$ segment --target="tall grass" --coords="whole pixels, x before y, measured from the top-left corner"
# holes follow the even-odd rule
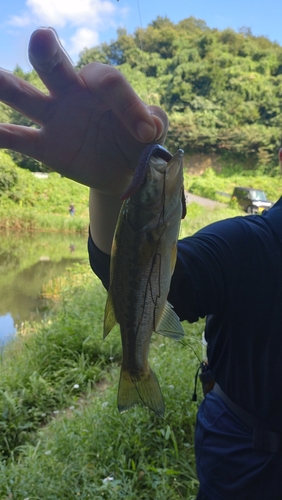
[[[105,291],[86,266],[77,266],[73,272],[61,280],[60,301],[47,319],[40,324],[29,324],[6,349],[1,360],[0,405],[0,446],[2,457],[0,472],[0,498],[68,499],[72,498],[159,499],[194,498],[197,484],[194,464],[193,435],[196,407],[191,401],[195,373],[201,349],[200,336],[203,324],[185,326],[187,334],[186,344],[182,344],[157,336],[153,339],[150,361],[158,376],[166,403],[166,416],[161,420],[143,408],[136,408],[121,416],[117,411],[116,398],[121,352],[120,337],[117,328],[102,342],[102,327]]]
[[[137,407],[120,416],[117,410],[116,400],[121,356],[121,343],[118,327],[102,341],[103,314],[106,294],[99,281],[84,264],[76,266],[60,279],[52,280],[46,289],[48,294],[57,296],[54,306],[43,322],[26,324],[2,354],[0,365],[0,454],[0,498],[51,500],[75,499],[162,500],[195,499],[198,485],[195,469],[193,439],[197,402],[192,401],[195,374],[202,356],[201,334],[204,327],[202,320],[193,325],[183,324],[186,334],[184,343],[180,343],[155,335],[150,347],[150,363],[158,377],[166,404],[165,419],[160,419],[146,409]],[[235,210],[209,211],[192,203],[188,208],[187,220],[182,224],[182,236],[193,233],[208,222],[237,214]]]
[[[272,177],[259,172],[260,171],[255,172],[247,170],[237,170],[235,167],[233,173],[231,168],[224,170],[220,173],[216,173],[212,168],[208,168],[202,176],[190,176],[186,172],[185,179],[186,188],[194,194],[215,200],[228,202],[228,198],[223,198],[219,193],[221,192],[232,195],[234,187],[239,186],[251,187],[265,191],[269,200],[275,202],[282,194],[282,177],[280,173]]]
[[[47,179],[38,179],[29,171],[16,167],[18,182],[11,190],[5,193],[0,193],[0,230],[10,230],[17,231],[21,230],[36,231],[40,230],[47,231],[54,231],[86,233],[88,225],[88,188],[63,177],[55,173],[50,173]],[[70,203],[74,203],[75,207],[75,217],[70,217],[68,211]]]
[[[86,234],[88,230],[89,219],[88,215],[82,216],[75,215],[74,217],[70,217],[67,213],[47,213],[41,212],[34,208],[20,208],[15,206],[4,208],[0,208],[0,231],[26,231],[33,232],[37,231],[51,232],[55,231],[62,232],[74,232],[80,234]]]

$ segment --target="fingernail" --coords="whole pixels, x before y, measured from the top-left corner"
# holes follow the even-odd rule
[[[138,137],[141,142],[149,142],[153,140],[154,140],[156,133],[156,127],[149,124],[146,122],[142,121],[137,124],[136,130]]]
[[[157,124],[155,121],[156,129],[156,135],[155,139],[156,141],[160,139],[164,134],[165,128],[163,123],[159,117],[157,117],[158,121]]]

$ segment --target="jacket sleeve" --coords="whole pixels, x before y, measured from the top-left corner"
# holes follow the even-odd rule
[[[171,281],[171,285],[168,300],[174,308],[181,321],[186,320],[193,323],[206,315],[219,313],[224,308],[228,295],[230,280],[235,281],[238,263],[242,261],[242,254],[245,250],[242,241],[248,241],[248,236],[244,232],[240,217],[212,224],[201,230],[194,235],[178,241],[177,261]],[[100,251],[96,246],[89,235],[88,245],[90,264],[93,271],[101,280],[105,288],[108,289],[110,278],[110,256]]]

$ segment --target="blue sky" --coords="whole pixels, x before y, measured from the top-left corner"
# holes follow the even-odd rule
[[[263,35],[282,45],[282,0],[152,0],[4,0],[0,0],[0,67],[13,70],[17,64],[26,72],[31,69],[27,56],[27,46],[30,35],[38,26],[54,26],[62,42],[76,64],[80,52],[85,47],[91,47],[104,41],[109,42],[115,38],[118,27],[125,27],[130,34],[140,25],[144,28],[159,15],[168,17],[175,23],[185,18],[192,16],[205,21],[209,27],[221,29],[229,27],[236,31],[243,27],[250,27],[254,35]]]

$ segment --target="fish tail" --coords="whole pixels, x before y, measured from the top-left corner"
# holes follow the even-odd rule
[[[118,394],[118,408],[121,413],[126,411],[141,402],[142,404],[150,409],[160,417],[164,417],[165,407],[164,401],[157,378],[149,366],[149,371],[147,375],[142,375],[137,381],[127,371],[122,368],[120,378]]]

